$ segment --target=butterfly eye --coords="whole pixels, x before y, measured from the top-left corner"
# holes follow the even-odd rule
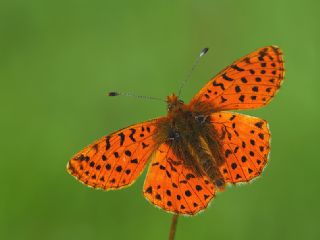
[[[197,115],[196,117],[195,115],[195,119],[198,123],[203,124],[206,120],[208,116],[201,115]]]

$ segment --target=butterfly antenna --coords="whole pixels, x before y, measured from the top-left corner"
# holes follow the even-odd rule
[[[182,90],[184,86],[190,78],[194,70],[198,64],[200,59],[208,52],[209,48],[204,48],[200,53],[199,55],[194,62],[191,69],[188,74],[184,81],[183,81],[181,85],[178,93],[178,97],[180,97],[181,93]]]
[[[147,96],[143,96],[137,95],[130,93],[112,92],[109,92],[108,95],[109,96],[113,96],[111,97],[118,96],[122,96],[133,97],[141,99],[151,100],[155,100],[159,101],[166,102],[164,99],[153,97]]]

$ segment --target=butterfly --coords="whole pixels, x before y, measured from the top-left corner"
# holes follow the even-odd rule
[[[86,185],[105,190],[118,189],[131,185],[143,171],[149,161],[151,161],[144,184],[143,193],[147,200],[166,211],[177,214],[193,215],[206,208],[217,192],[223,191],[228,184],[245,183],[259,176],[267,163],[270,149],[270,133],[267,122],[262,119],[238,113],[225,111],[230,110],[252,109],[261,107],[269,103],[280,87],[284,78],[284,63],[281,49],[276,46],[268,46],[259,49],[234,62],[212,78],[188,104],[184,103],[177,95],[173,94],[167,97],[168,112],[166,116],[139,123],[117,131],[101,138],[74,155],[68,163],[67,169],[70,174]]]

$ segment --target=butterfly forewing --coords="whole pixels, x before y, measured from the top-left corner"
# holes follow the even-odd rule
[[[270,134],[267,123],[266,121],[258,118],[236,113],[226,112],[219,112],[211,115],[211,121],[217,135],[214,137],[218,139],[219,147],[219,155],[224,159],[224,164],[220,166],[220,170],[226,182],[236,183],[237,182],[247,182],[260,175],[268,160],[269,150]]]
[[[155,143],[153,137],[156,127],[156,123],[158,119],[134,125],[116,132],[100,139],[87,147],[72,157],[68,164],[68,172],[87,185],[97,188],[106,189],[116,189],[131,184],[140,174],[144,168],[150,156],[155,149]]]
[[[284,77],[284,70],[282,53],[281,49],[275,46],[269,46],[257,50],[233,63],[209,81],[193,99],[191,105],[205,104],[215,111],[237,109],[248,109],[260,107],[266,105],[272,98],[280,86]]]
[[[144,196],[152,203],[167,211],[182,214],[194,215],[201,210],[206,208],[211,199],[214,197],[214,187],[209,177],[197,174],[195,170],[190,166],[185,166],[185,160],[177,158],[172,150],[171,146],[167,144],[162,144],[156,151],[152,161],[150,165],[144,185]]]

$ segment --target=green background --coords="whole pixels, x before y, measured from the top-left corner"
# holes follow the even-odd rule
[[[171,216],[149,204],[142,195],[142,188],[145,172],[132,187],[118,191],[105,192],[87,188],[71,177],[65,169],[68,160],[77,151],[99,137],[130,124],[166,114],[166,107],[163,103],[129,98],[106,98],[107,91],[115,90],[159,97],[163,97],[177,90],[200,50],[208,46],[210,50],[194,73],[192,79],[184,88],[183,99],[187,101],[216,73],[236,59],[262,46],[276,44],[283,48],[286,64],[286,79],[276,98],[265,108],[245,112],[268,120],[272,133],[272,146],[271,161],[262,177],[251,184],[228,188],[224,193],[219,194],[206,211],[194,217],[180,217],[175,239],[320,239],[319,218],[319,135],[319,42],[319,1],[204,1],[141,1],[43,1],[1,0],[0,5],[0,56],[1,148],[0,239],[167,239]]]

